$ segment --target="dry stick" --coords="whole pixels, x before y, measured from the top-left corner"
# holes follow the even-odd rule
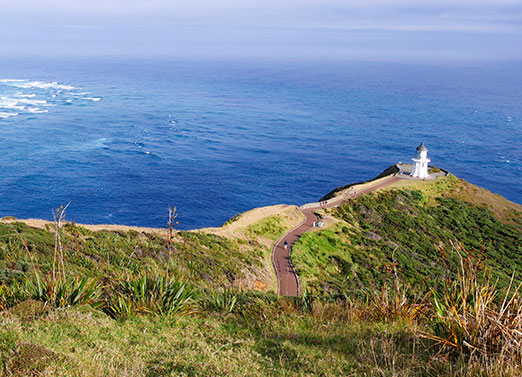
[[[70,204],[70,200],[66,206],[60,205],[58,209],[53,210],[53,215],[55,226],[55,237],[56,237],[54,258],[53,263],[53,281],[56,282],[56,278],[55,269],[57,254],[59,259],[58,268],[58,275],[60,275],[60,263],[61,265],[61,274],[64,281],[65,279],[65,270],[63,252],[63,248],[61,242],[60,232],[61,224],[65,216],[65,212]]]
[[[178,225],[178,223],[180,223],[175,221],[178,215],[176,213],[176,207],[172,208],[169,205],[169,215],[167,224],[168,228],[167,249],[167,253],[166,274],[166,278],[168,278],[169,270],[169,265],[170,259],[172,252],[172,246],[171,246],[173,239],[173,232],[174,226]]]

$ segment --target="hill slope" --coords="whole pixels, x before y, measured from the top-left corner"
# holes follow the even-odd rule
[[[433,181],[400,181],[393,187],[351,200],[325,214],[336,220],[330,228],[305,234],[293,248],[293,259],[299,275],[305,286],[319,292],[336,296],[348,295],[381,285],[390,278],[394,266],[409,283],[417,285],[421,282],[430,286],[435,286],[447,277],[447,269],[455,271],[459,256],[450,250],[452,242],[468,251],[465,257],[474,258],[493,268],[495,278],[499,278],[499,285],[503,287],[507,285],[512,272],[519,281],[522,277],[522,213],[520,206],[450,175]]]
[[[103,230],[69,223],[61,231],[67,279],[58,278],[58,291],[50,284],[56,240],[52,223],[11,221],[0,222],[0,375],[13,376],[43,375],[64,376],[306,376],[318,375],[385,376],[518,376],[522,374],[522,356],[520,349],[505,359],[502,347],[482,358],[465,349],[437,348],[434,342],[425,339],[425,334],[445,336],[440,322],[433,324],[433,302],[416,302],[414,294],[432,287],[442,290],[445,282],[454,281],[459,261],[450,244],[461,242],[465,265],[490,266],[503,289],[513,271],[517,282],[522,279],[522,207],[452,176],[433,181],[399,181],[396,186],[354,199],[334,209],[323,211],[326,227],[306,233],[295,245],[293,259],[306,290],[301,298],[282,298],[275,295],[275,282],[270,261],[271,244],[303,219],[295,206],[276,206],[256,209],[231,219],[224,227],[176,233],[172,243],[166,242],[166,231],[115,227]],[[410,285],[399,311],[378,305],[381,299],[397,301],[398,296],[380,296],[379,288],[392,286],[395,272]],[[508,319],[516,341],[521,341],[522,316],[511,316],[522,309],[515,306]],[[469,343],[482,348],[475,338],[463,338],[465,331],[459,332],[459,344]],[[91,282],[82,288],[84,276]],[[347,187],[332,193],[340,196]],[[169,244],[174,255],[168,257]]]

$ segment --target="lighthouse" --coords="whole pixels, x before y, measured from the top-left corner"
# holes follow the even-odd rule
[[[431,160],[427,156],[428,149],[422,141],[421,143],[416,149],[416,155],[413,159],[414,163],[413,170],[411,176],[416,178],[423,179],[430,178],[428,171],[428,164]]]

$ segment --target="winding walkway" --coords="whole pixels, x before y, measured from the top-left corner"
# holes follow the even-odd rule
[[[307,231],[313,228],[313,222],[317,219],[313,211],[321,208],[320,203],[310,203],[299,208],[305,217],[305,220],[299,225],[281,237],[275,244],[272,251],[272,260],[276,273],[278,281],[278,293],[283,296],[298,296],[300,292],[300,286],[299,279],[292,264],[290,255],[293,244],[298,239]],[[352,198],[360,196],[389,185],[403,178],[397,176],[393,176],[377,184],[358,191],[354,194],[347,196],[340,196],[327,201],[326,208],[333,208]],[[287,248],[285,248],[285,240],[287,243]]]

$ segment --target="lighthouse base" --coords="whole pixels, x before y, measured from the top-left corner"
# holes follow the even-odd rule
[[[430,177],[428,173],[428,164],[431,160],[421,156],[421,158],[414,158],[413,161],[414,162],[413,166],[413,170],[411,174],[412,177],[420,179],[429,179]]]
[[[396,175],[400,175],[402,179],[415,180],[423,180],[421,179],[431,180],[435,179],[441,176],[445,176],[449,174],[449,172],[443,169],[431,165],[428,169],[429,173],[427,177],[423,178],[413,177],[412,175],[414,168],[414,164],[410,163],[404,163],[400,162],[400,163],[395,164]]]

